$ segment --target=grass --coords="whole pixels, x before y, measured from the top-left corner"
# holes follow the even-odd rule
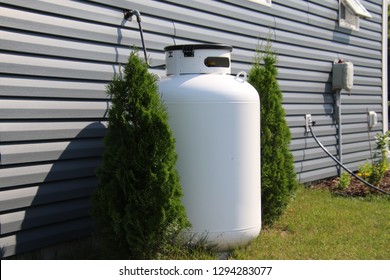
[[[260,236],[245,248],[234,251],[231,257],[233,259],[249,259],[306,260],[310,259],[333,260],[347,259],[352,260],[369,260],[390,259],[390,199],[383,197],[372,197],[363,199],[335,197],[325,190],[315,190],[302,187],[298,189],[295,199],[290,204],[283,216],[271,227],[262,230]]]

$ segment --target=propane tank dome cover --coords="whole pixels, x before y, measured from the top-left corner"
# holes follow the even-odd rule
[[[166,71],[167,75],[201,74],[231,74],[231,58],[232,46],[221,44],[191,44],[187,45],[178,45],[168,46],[164,48],[166,55]]]
[[[210,50],[215,49],[223,49],[232,52],[233,48],[232,46],[223,44],[189,44],[185,45],[174,45],[168,46],[164,48],[164,51],[169,51],[190,49],[195,50],[206,49]]]

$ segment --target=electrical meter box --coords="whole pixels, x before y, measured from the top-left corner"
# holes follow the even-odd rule
[[[344,89],[349,91],[352,89],[353,85],[353,81],[354,75],[353,70],[353,66],[352,62],[348,61],[344,61],[340,59],[341,60],[336,60],[333,65],[332,82],[333,91],[334,90],[340,90]]]

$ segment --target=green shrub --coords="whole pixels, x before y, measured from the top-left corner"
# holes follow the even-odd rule
[[[277,57],[273,51],[269,40],[264,53],[259,50],[256,53],[254,63],[249,73],[248,82],[254,86],[260,96],[261,110],[260,118],[261,122],[261,184],[262,206],[262,219],[264,224],[269,224],[279,217],[288,203],[297,186],[297,181],[294,166],[293,157],[289,149],[289,145],[291,138],[290,131],[285,119],[286,114],[282,104],[283,97],[277,81],[277,67],[276,69]]]
[[[372,184],[375,185],[379,184],[389,167],[387,159],[387,152],[389,148],[390,136],[389,137],[390,132],[389,131],[384,134],[378,134],[375,136],[376,142],[376,150],[374,154],[371,159],[371,163],[367,162],[360,166],[358,170],[358,176]],[[371,153],[372,156],[372,150]]]
[[[349,173],[347,172],[343,172],[340,177],[339,179],[338,186],[339,189],[344,190],[349,187],[349,186],[351,182],[351,177]]]
[[[372,167],[371,164],[366,161],[364,164],[359,166],[357,175],[363,179],[367,181],[369,177],[371,174]]]
[[[376,149],[379,154],[380,159],[379,159],[378,163],[381,175],[381,180],[388,169],[389,167],[388,159],[387,159],[389,148],[390,150],[390,131],[385,132],[387,133],[381,134],[376,134],[375,138],[376,140]]]
[[[183,229],[189,225],[185,211],[181,202],[182,192],[178,174],[175,169],[177,157],[175,150],[175,142],[168,123],[168,115],[158,93],[156,77],[148,72],[148,67],[139,57],[136,52],[131,52],[129,59],[121,74],[115,76],[107,87],[107,91],[112,100],[112,105],[109,110],[108,131],[105,137],[105,146],[102,164],[97,172],[99,184],[93,195],[93,208],[92,212],[98,227],[98,231],[109,242],[112,249],[110,253],[112,258],[131,258],[142,259],[157,258],[177,235]]]

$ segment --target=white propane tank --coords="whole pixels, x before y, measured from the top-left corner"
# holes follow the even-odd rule
[[[245,245],[259,234],[261,227],[260,182],[260,104],[257,91],[245,80],[245,72],[231,77],[231,46],[208,44],[200,45],[185,45],[169,46],[165,48],[167,77],[160,79],[159,90],[170,116],[169,122],[176,141],[176,149],[178,156],[177,169],[180,175],[183,192],[183,203],[192,226],[189,236],[192,240],[205,240],[217,251],[225,251],[235,247]]]

